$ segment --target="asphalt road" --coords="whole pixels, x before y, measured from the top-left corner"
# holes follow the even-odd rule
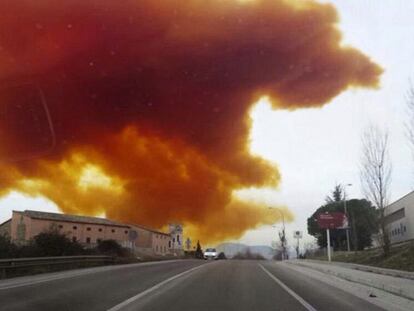
[[[102,268],[30,277],[0,281],[0,310],[63,310],[149,310],[153,311],[162,310],[174,311],[179,310],[238,310],[259,310],[333,310],[337,311],[348,310],[383,310],[366,301],[329,285],[269,261],[239,261],[233,260],[209,262],[192,260],[178,261]]]

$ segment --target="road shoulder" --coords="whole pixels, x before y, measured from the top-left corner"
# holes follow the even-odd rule
[[[317,280],[333,286],[362,299],[386,310],[405,311],[409,311],[414,310],[414,301],[393,294],[386,291],[363,284],[354,282],[337,276],[322,270],[313,269],[309,266],[296,264],[288,262],[278,263],[278,264],[286,269],[292,270],[292,273],[301,273]]]

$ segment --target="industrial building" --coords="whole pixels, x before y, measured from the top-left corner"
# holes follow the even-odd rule
[[[397,243],[406,241],[414,239],[414,190],[406,195],[389,205],[385,209],[385,213],[386,229],[388,233],[391,243]]]

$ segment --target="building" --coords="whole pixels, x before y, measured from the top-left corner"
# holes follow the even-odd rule
[[[22,244],[26,243],[35,236],[42,232],[54,227],[66,234],[69,238],[82,244],[87,247],[93,247],[97,245],[99,241],[106,240],[116,240],[119,244],[132,250],[138,255],[159,255],[163,256],[171,254],[177,254],[176,249],[178,246],[172,240],[172,233],[166,233],[135,224],[126,224],[109,220],[104,218],[81,216],[25,210],[26,211],[12,211],[12,218],[1,224],[0,225],[0,234],[7,234],[15,244]],[[180,227],[181,233],[174,231],[174,241],[177,239],[182,242],[182,228]]]
[[[414,239],[414,190],[398,200],[387,206],[384,211],[385,217],[386,231],[387,229],[391,244],[410,240]]]
[[[135,238],[134,241],[134,247],[137,253],[149,255],[160,255],[164,256],[172,253],[171,244],[171,239],[170,234],[155,230],[139,225],[130,225],[131,233]]]
[[[20,244],[24,243],[40,233],[54,226],[62,232],[66,234],[71,239],[85,245],[95,245],[100,240],[112,239],[117,241],[125,247],[128,241],[129,226],[124,224],[102,218],[81,216],[42,212],[29,210],[24,211],[13,211],[11,219],[0,225],[0,227],[6,227],[7,232],[13,242]]]
[[[183,228],[181,224],[170,224],[169,227],[169,231],[171,239],[169,243],[169,246],[172,252],[177,255],[183,255],[184,253],[183,242],[184,244],[183,237]]]

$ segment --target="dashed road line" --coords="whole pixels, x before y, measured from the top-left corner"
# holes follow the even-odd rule
[[[201,264],[203,265],[200,265],[175,275],[157,284],[152,287],[145,290],[132,297],[131,297],[115,306],[107,310],[108,311],[117,311],[121,310],[130,304],[137,301],[147,295],[159,289],[163,286],[172,281],[192,272],[205,266],[207,265],[205,264]]]

